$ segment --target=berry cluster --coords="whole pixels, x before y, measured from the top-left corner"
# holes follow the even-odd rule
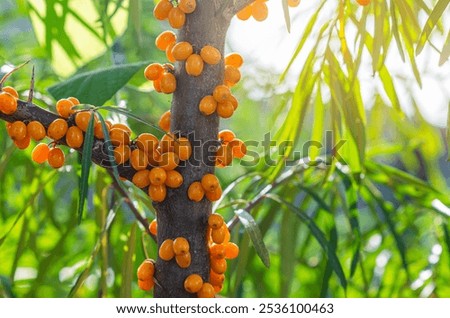
[[[257,21],[264,21],[268,16],[268,8],[265,2],[269,1],[267,0],[256,0],[247,6],[237,13],[237,18],[244,21],[247,20],[251,17],[252,17]],[[300,4],[300,0],[288,0],[288,6],[291,7],[296,7]]]

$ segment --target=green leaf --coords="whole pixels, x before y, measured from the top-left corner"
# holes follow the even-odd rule
[[[321,144],[323,136],[324,129],[325,111],[325,105],[324,105],[320,88],[320,85],[318,85],[318,89],[316,93],[316,97],[314,111],[314,121],[311,136],[311,141],[316,142]],[[309,156],[310,160],[314,162],[320,154],[321,149],[312,145],[309,152]]]
[[[129,110],[124,108],[122,108],[115,106],[102,106],[98,108],[100,109],[118,113],[130,118],[131,118],[145,125],[153,128],[161,132],[166,133],[159,126],[145,121],[139,116],[134,114]]]
[[[341,264],[331,243],[326,239],[325,235],[322,231],[317,225],[308,215],[292,204],[284,200],[277,195],[273,194],[267,194],[266,197],[273,200],[286,207],[296,215],[301,221],[305,223],[313,235],[327,255],[330,262],[331,262],[333,270],[337,275],[339,279],[341,285],[346,291],[347,285],[347,281]]]
[[[439,0],[433,9],[429,16],[420,36],[419,41],[416,47],[416,56],[420,54],[422,51],[433,30],[449,4],[450,0]]]
[[[113,154],[111,139],[110,141],[109,131],[105,121],[103,117],[100,113],[96,113],[102,126],[102,130],[104,137],[104,142],[107,154],[108,161],[110,166],[112,167],[113,175],[116,181],[118,181],[118,184],[122,184],[119,175],[115,161],[114,152]]]
[[[290,34],[291,23],[289,11],[288,0],[282,0],[283,11],[286,25],[287,29],[287,30]]]
[[[130,233],[125,248],[125,253],[122,265],[122,278],[120,292],[120,297],[125,298],[129,298],[132,296],[131,291],[134,274],[134,262],[133,258],[135,253],[136,245],[136,234],[137,224],[133,223],[131,227]]]
[[[269,253],[266,247],[262,237],[261,232],[257,224],[254,219],[247,211],[243,210],[236,210],[235,213],[238,216],[239,220],[244,227],[250,238],[253,244],[258,255],[262,261],[264,265],[268,268],[270,267],[270,258]]]
[[[295,280],[294,276],[296,263],[296,253],[295,253],[297,246],[297,239],[299,234],[298,227],[299,226],[297,217],[291,213],[287,213],[284,211],[279,231],[280,261],[279,273],[281,286],[280,287],[280,297],[289,297],[292,284]]]
[[[321,298],[326,298],[327,296],[329,286],[329,282],[333,271],[332,262],[328,259],[326,266],[322,281],[322,283],[320,295]],[[338,239],[336,227],[334,225],[330,232],[330,244],[332,248],[336,250],[337,246]]]
[[[450,55],[450,30],[448,34],[443,48],[442,49],[439,62],[439,66],[442,66],[448,59]]]
[[[77,75],[65,81],[50,87],[47,91],[57,100],[71,96],[76,97],[84,103],[98,106],[102,105],[114,96],[121,88],[125,86],[130,79],[144,66],[148,64],[147,62],[142,62],[138,63],[119,65]]]
[[[90,170],[92,163],[92,149],[94,141],[94,130],[95,116],[91,111],[91,115],[85,135],[81,161],[81,177],[79,180],[79,191],[78,214],[78,221],[80,224],[83,216],[84,207],[88,192],[89,182],[89,178]]]

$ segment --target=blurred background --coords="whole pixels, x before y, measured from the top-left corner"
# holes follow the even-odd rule
[[[302,1],[298,7],[289,9],[290,19],[289,33],[281,0],[269,0],[269,18],[264,22],[232,20],[225,51],[238,51],[244,58],[243,79],[233,90],[241,105],[232,120],[223,120],[220,127],[232,129],[247,145],[253,155],[217,172],[225,191],[223,199],[214,208],[230,221],[237,211],[247,210],[259,226],[260,234],[250,237],[240,224],[233,229],[232,240],[240,245],[241,255],[230,263],[222,297],[450,297],[450,175],[446,130],[450,97],[449,29],[450,11],[445,1],[373,0],[371,5],[363,8],[354,1]],[[122,197],[113,190],[110,177],[102,168],[92,167],[87,212],[81,224],[77,222],[78,181],[80,176],[80,157],[66,150],[67,164],[57,172],[45,165],[39,166],[30,160],[31,148],[25,151],[17,150],[1,124],[0,134],[0,296],[6,297],[151,297],[138,289],[135,274],[137,267],[147,255],[156,259],[156,245],[140,227]],[[20,1],[5,0],[0,2],[0,77],[28,59],[35,68],[35,103],[54,112],[57,97],[52,89],[77,75],[121,65],[133,65],[139,69],[105,104],[123,106],[147,122],[156,124],[161,114],[170,108],[171,95],[158,95],[142,75],[146,63],[166,61],[165,54],[155,49],[154,40],[169,24],[152,18],[154,2],[150,0],[42,0]],[[25,101],[30,85],[31,67],[27,66],[11,76],[5,84],[15,87]],[[134,203],[151,221],[155,211],[140,190],[127,183]],[[161,136],[160,132],[149,128],[132,119],[112,113],[103,114],[113,120],[127,123],[136,134],[149,131]],[[265,149],[262,142],[268,133],[276,146],[289,139],[291,145]],[[339,151],[341,158],[332,155],[333,147],[342,140],[346,141]],[[322,148],[307,147],[310,141],[321,142]],[[321,163],[309,166],[304,156]],[[265,188],[267,196],[258,196]]]

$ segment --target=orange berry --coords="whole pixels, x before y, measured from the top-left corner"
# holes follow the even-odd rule
[[[74,148],[79,148],[82,146],[84,139],[83,133],[81,129],[76,126],[72,126],[68,128],[66,135],[66,142],[69,147]]]
[[[242,140],[235,138],[237,139],[232,140],[228,145],[232,150],[233,157],[239,158],[239,159],[243,158],[246,154],[247,153],[247,149],[245,144]]]
[[[202,72],[204,67],[204,63],[203,60],[200,55],[194,53],[189,56],[186,61],[185,67],[186,71],[187,74],[193,76],[197,76],[201,75]]]
[[[162,114],[159,120],[159,126],[163,131],[168,132],[170,131],[171,115],[171,111],[169,110]]]
[[[235,96],[231,94],[228,100],[232,103],[234,110],[236,110],[238,106],[238,101],[236,97]]]
[[[234,111],[234,107],[232,103],[228,100],[226,100],[226,101],[218,103],[217,108],[216,110],[218,115],[222,118],[229,118],[233,115]]]
[[[0,92],[0,111],[6,115],[10,115],[17,111],[17,99],[12,95],[7,92]]]
[[[183,61],[187,59],[192,53],[193,55],[193,48],[191,44],[189,42],[184,41],[182,42],[176,43],[172,49],[172,54],[176,61]]]
[[[213,114],[216,110],[217,106],[217,102],[212,95],[207,95],[201,99],[199,106],[199,109],[201,113],[207,116]]]
[[[48,162],[51,167],[57,169],[61,168],[64,164],[65,160],[65,156],[63,152],[60,148],[55,148],[57,147],[50,149],[49,153],[48,154]]]
[[[128,145],[130,142],[130,133],[122,128],[112,125],[109,133],[111,142],[114,146],[124,145]]]
[[[131,153],[130,147],[128,145],[122,144],[120,145],[113,150],[114,154],[115,160],[118,165],[123,164],[129,160]]]
[[[169,30],[165,31],[164,31],[156,38],[155,43],[156,47],[161,50],[164,51],[166,50],[169,45],[175,42],[176,42],[176,36],[174,32]]]
[[[160,147],[161,153],[172,152],[174,151],[174,147],[175,141],[176,140],[175,135],[171,133],[167,133],[162,137],[159,145]]]
[[[224,167],[229,165],[230,164],[231,164],[233,158],[232,154],[232,150],[228,145],[224,145],[219,147],[216,156],[216,162]]]
[[[149,154],[151,153],[158,147],[159,141],[157,137],[150,133],[142,133],[137,137],[136,142],[137,147],[142,150],[146,153]]]
[[[17,121],[13,122],[8,130],[8,132],[10,136],[13,141],[19,141],[25,139],[25,138],[27,135],[27,126],[21,121]]]
[[[262,21],[266,19],[268,15],[268,8],[265,2],[255,1],[255,2],[251,4],[252,14],[253,18],[257,21]]]
[[[197,293],[197,296],[200,298],[214,298],[215,294],[214,287],[209,283],[204,283],[201,288]]]
[[[205,192],[200,182],[196,181],[191,184],[188,189],[188,195],[189,199],[196,202],[200,202],[203,199]]]
[[[54,140],[58,140],[64,137],[67,132],[68,128],[68,124],[67,123],[64,119],[59,118],[55,120],[49,125],[47,132],[48,137]]]
[[[102,122],[96,122],[94,126],[94,136],[99,139],[104,139],[104,136],[103,127],[101,123]],[[105,124],[107,128],[107,129],[108,134],[110,130],[112,125],[109,121],[105,121]]]
[[[179,160],[184,161],[188,160],[191,156],[192,152],[192,148],[190,143],[188,139],[184,137],[179,137],[174,143],[174,151],[178,156]]]
[[[296,7],[300,4],[300,0],[288,0],[288,6],[291,7]],[[368,0],[369,2],[371,1],[369,0]]]
[[[216,294],[220,292],[222,290],[223,286],[224,285],[213,285],[214,291]]]
[[[178,2],[178,6],[184,13],[188,14],[194,12],[196,8],[196,0],[179,0]]]
[[[188,253],[190,249],[189,242],[183,237],[179,237],[174,240],[173,245],[174,253],[177,255]]]
[[[167,176],[166,178],[165,185],[170,188],[177,188],[181,186],[183,182],[183,178],[181,174],[175,170],[170,170],[166,172]]]
[[[173,7],[170,11],[168,15],[168,18],[170,26],[175,29],[179,29],[183,27],[185,23],[186,17],[184,12],[178,7]]]
[[[138,286],[141,290],[145,291],[149,291],[154,287],[154,283],[153,279],[148,280],[142,281],[144,280],[138,280]]]
[[[153,81],[158,79],[161,78],[162,75],[164,71],[164,69],[162,65],[158,63],[153,63],[149,65],[148,65],[144,71],[144,75],[147,80]]]
[[[219,85],[217,86],[216,86],[213,92],[213,96],[215,100],[219,103],[227,101],[231,95],[231,92],[229,88],[225,85]]]
[[[213,201],[217,201],[221,198],[222,194],[222,189],[219,184],[219,187],[215,189],[216,190],[210,192],[206,192],[205,194],[208,200]]]
[[[201,276],[197,274],[191,274],[185,279],[184,283],[184,287],[186,291],[190,293],[194,293],[198,292],[201,288],[203,284],[203,280]]]
[[[252,13],[252,9],[250,5],[248,5],[238,12],[237,15],[238,19],[243,20],[243,21],[247,20],[251,17]]]
[[[154,8],[153,13],[155,18],[159,20],[164,20],[168,18],[168,15],[173,6],[171,2],[167,0],[162,0],[158,2],[158,3]]]
[[[30,144],[31,140],[31,139],[29,135],[26,135],[26,137],[20,140],[14,140],[14,143],[17,148],[21,150],[27,149]]]
[[[149,186],[150,182],[149,177],[149,170],[142,170],[138,171],[133,175],[132,180],[133,184],[140,188],[144,188],[148,186]]]
[[[137,171],[146,169],[148,165],[148,159],[147,154],[143,151],[139,149],[135,149],[131,151],[130,158],[130,162],[132,167]]]
[[[210,215],[208,219],[208,224],[212,229],[216,229],[221,228],[224,223],[223,217],[221,215],[214,213]]]
[[[86,132],[87,129],[89,124],[90,118],[91,120],[92,113],[87,111],[81,111],[83,112],[78,112],[75,116],[75,122],[78,127],[84,132]]]
[[[226,250],[225,251],[225,246],[222,244],[214,244],[209,248],[210,257],[220,259],[225,258]]]
[[[371,0],[356,0],[358,4],[362,6],[366,6],[370,4]]]
[[[229,65],[238,68],[242,66],[244,61],[243,60],[242,56],[238,53],[234,52],[225,56],[225,65]]]
[[[226,230],[226,224],[224,223],[221,228],[216,229],[212,229],[211,236],[213,242],[217,244],[221,244],[224,242]]]
[[[149,228],[150,233],[154,235],[155,237],[157,234],[157,220],[155,219],[150,223]]]
[[[74,106],[80,105],[80,101],[75,97],[69,97],[66,99],[72,102]]]
[[[188,251],[188,253],[179,254],[175,256],[175,257],[177,263],[180,268],[187,268],[190,266],[191,262],[191,255]]]
[[[172,52],[173,48],[174,47],[176,43],[174,42],[169,44],[165,51],[167,60],[173,63],[176,62],[176,61],[175,57],[174,57]]]
[[[225,67],[224,78],[224,82],[227,86],[231,87],[238,83],[239,82],[241,78],[241,74],[238,68],[235,67],[230,65],[226,65]]]
[[[201,184],[203,188],[206,192],[212,192],[218,188],[220,186],[218,178],[213,174],[205,174],[202,178],[201,180]]]
[[[120,123],[116,123],[111,125],[111,129],[121,129],[128,133],[130,136],[132,131],[127,125]]]
[[[75,112],[76,111],[71,108],[75,106],[73,102],[71,100],[67,99],[60,99],[56,104],[56,109],[59,115],[64,118],[67,118]]]
[[[153,82],[153,86],[155,91],[159,93],[163,92],[161,90],[161,81],[162,80],[158,79],[154,81]]]
[[[161,162],[161,154],[159,150],[160,149],[156,149],[154,150],[148,154],[148,158],[150,165],[155,166],[159,166],[159,165]]]
[[[173,248],[173,240],[171,239],[167,239],[163,241],[159,248],[159,256],[162,260],[169,261],[175,256]]]
[[[216,48],[210,45],[206,45],[201,49],[200,54],[200,55],[204,62],[211,65],[215,65],[219,63],[222,57],[220,51]]]
[[[139,280],[152,280],[153,278],[155,269],[153,260],[149,259],[145,259],[138,268],[137,271],[137,276]]]
[[[2,88],[2,92],[4,92],[8,93],[17,99],[19,98],[19,95],[16,89],[10,86],[6,86]]]
[[[166,187],[163,183],[162,185],[150,185],[149,188],[148,193],[152,201],[157,202],[163,202],[166,197],[167,192]]]
[[[236,136],[233,131],[232,131],[228,129],[224,129],[218,133],[218,138],[222,143],[226,144],[230,142],[236,138]]]
[[[165,170],[163,168],[157,167],[151,169],[149,175],[149,180],[152,185],[156,185],[156,186],[164,184],[167,178],[167,174]]]
[[[212,258],[210,261],[211,268],[214,272],[218,274],[222,274],[226,272],[227,267],[227,263],[225,259],[223,258]]]
[[[228,242],[224,244],[225,248],[225,258],[228,259],[232,259],[236,258],[239,254],[239,248],[236,244],[231,242]]]
[[[211,270],[210,271],[210,278],[209,280],[212,285],[214,285],[219,286],[217,285],[222,285],[225,279],[225,275],[223,274],[219,274]]]
[[[179,160],[178,155],[172,152],[166,152],[161,155],[161,160],[159,164],[159,166],[166,170],[166,171],[175,169],[178,165],[179,164]]]
[[[27,132],[28,134],[33,140],[38,141],[39,141],[45,138],[46,134],[46,131],[43,125],[38,121],[31,121],[27,126]]]
[[[47,161],[49,152],[50,150],[47,144],[43,143],[39,143],[41,144],[36,145],[32,152],[31,157],[33,161],[39,164],[41,164]]]

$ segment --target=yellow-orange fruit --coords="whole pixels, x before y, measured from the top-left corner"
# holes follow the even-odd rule
[[[169,24],[170,24],[172,28],[177,29],[178,29],[182,28],[185,23],[186,17],[184,12],[178,7],[173,7],[170,11],[168,15]]]
[[[38,141],[39,141],[45,138],[46,135],[46,131],[43,125],[38,121],[33,121],[27,124],[27,133],[33,140]]]
[[[17,99],[19,98],[19,95],[16,89],[10,86],[4,86],[1,91],[4,92],[8,93]]]
[[[150,233],[156,236],[157,234],[157,220],[155,219],[150,223],[149,228]]]
[[[238,19],[243,20],[243,21],[247,20],[251,17],[252,13],[252,9],[250,5],[248,5],[238,12],[237,15]]]
[[[194,53],[189,56],[186,61],[185,67],[187,74],[193,76],[197,76],[201,75],[202,72],[204,67],[204,63],[203,60],[200,55]]]
[[[221,228],[224,223],[223,217],[221,215],[214,213],[208,217],[208,224],[212,229],[216,229]]]
[[[148,154],[148,156],[149,164],[155,167],[155,166],[159,166],[159,165],[161,162],[161,154],[159,149],[156,149],[154,150]]]
[[[242,56],[238,53],[234,52],[225,56],[225,65],[229,65],[238,68],[242,66],[244,62]]]
[[[137,271],[137,276],[139,280],[152,280],[154,275],[155,267],[154,269],[154,264],[153,260],[149,259],[145,259],[138,268]]]
[[[201,288],[203,284],[203,280],[201,276],[197,274],[191,274],[185,279],[184,283],[184,287],[186,291],[190,293],[194,293],[198,292]]]
[[[65,159],[65,157],[63,151],[59,148],[51,148],[49,152],[47,161],[51,167],[56,169],[60,168],[64,165]]]
[[[176,36],[174,32],[169,30],[165,31],[164,31],[156,38],[155,43],[156,46],[159,50],[166,51],[167,47],[171,44],[175,42],[176,42]]]
[[[235,67],[230,65],[226,65],[225,67],[224,78],[224,82],[227,86],[231,87],[238,83],[239,82],[241,78],[241,74],[238,68]]]
[[[218,178],[213,174],[205,174],[202,178],[201,180],[201,184],[203,188],[206,192],[212,192],[218,188],[220,186]]]
[[[177,82],[175,77],[172,73],[164,72],[161,78],[161,91],[166,94],[170,94],[174,92],[175,91],[177,86]]]
[[[67,99],[72,102],[74,106],[76,106],[80,104],[80,102],[78,98],[74,97],[68,97]]]
[[[32,152],[31,157],[33,161],[39,164],[41,164],[47,161],[49,152],[50,150],[47,144],[43,143],[39,143],[41,144],[36,145]]]
[[[362,6],[366,6],[370,4],[371,0],[356,0],[358,4]]]
[[[132,167],[137,171],[146,169],[148,165],[148,158],[146,153],[140,149],[139,148],[131,151],[130,158],[130,162]]]
[[[171,133],[167,133],[162,137],[160,142],[159,144],[161,153],[172,152],[174,151],[174,144],[176,139],[175,135]]]
[[[92,115],[94,115],[90,112],[84,111],[80,112],[78,112],[75,116],[75,122],[78,127],[79,128],[84,132],[86,132],[87,129]],[[97,121],[96,118],[94,118],[95,122]]]
[[[159,256],[162,260],[169,261],[175,256],[175,254],[173,248],[173,240],[171,239],[165,239],[160,246],[159,251]]]
[[[29,135],[25,135],[27,136],[21,140],[14,140],[14,143],[17,148],[21,150],[27,149],[30,144],[31,140],[31,139]]]
[[[153,86],[155,91],[159,93],[161,93],[161,83],[160,79],[156,79],[158,80],[153,81]]]
[[[17,111],[17,99],[12,95],[7,92],[0,92],[0,111],[6,115],[10,115]]]
[[[121,144],[114,149],[114,155],[116,163],[120,165],[121,164],[123,164],[129,160],[131,154],[131,150],[129,146],[124,144]]]
[[[255,2],[251,4],[253,18],[257,21],[262,21],[266,19],[268,15],[268,8],[265,2],[255,1]]]
[[[224,223],[221,228],[216,229],[212,229],[211,236],[213,242],[217,244],[221,244],[223,243],[225,239],[226,230],[226,224]]]
[[[75,106],[73,102],[71,100],[67,99],[60,99],[56,104],[56,109],[59,115],[64,118],[67,118],[75,112],[75,111],[71,108]]]
[[[151,280],[147,280],[143,281],[144,280],[138,280],[138,286],[141,290],[146,291],[150,291],[154,286],[154,282],[152,278]]]
[[[228,129],[223,129],[225,130],[221,130],[218,134],[218,138],[222,143],[226,144],[230,142],[236,138],[236,136],[234,132]]]
[[[200,182],[196,181],[191,184],[188,189],[188,195],[189,199],[193,201],[198,202],[202,200],[205,194],[205,192]]]
[[[130,133],[122,128],[112,125],[109,133],[111,142],[114,146],[124,145],[128,145],[130,142]]]
[[[181,186],[183,182],[183,178],[181,174],[175,170],[170,170],[165,173],[167,173],[167,177],[165,183],[167,187],[172,188],[177,188]]]
[[[157,4],[154,8],[154,9],[153,13],[155,18],[159,20],[164,20],[168,18],[168,15],[173,6],[171,2],[167,0],[162,0],[157,3]]]
[[[171,111],[169,110],[162,114],[159,120],[159,126],[163,131],[168,132],[170,131],[171,117]]]
[[[172,53],[173,47],[174,47],[176,43],[174,42],[172,43],[170,43],[167,47],[165,51],[166,55],[167,60],[173,63],[176,62],[176,61]]]
[[[224,244],[225,248],[225,258],[228,259],[232,259],[236,258],[239,254],[239,248],[236,244],[231,242],[228,242]]]
[[[196,0],[179,0],[178,2],[178,6],[184,13],[188,14],[194,12],[196,8]]]
[[[105,137],[105,135],[103,129],[102,123],[100,121],[94,124],[94,136],[99,139],[104,139]],[[110,121],[105,121],[106,128],[108,135],[109,133],[112,125]]]
[[[217,106],[217,102],[212,95],[208,95],[204,97],[203,97],[200,102],[199,105],[199,109],[201,113],[205,115],[209,115],[213,114],[216,110]]]
[[[190,143],[188,139],[184,137],[179,137],[174,143],[174,151],[178,156],[179,160],[184,161],[188,160],[190,157],[192,153],[192,148]]]
[[[236,97],[232,94],[231,94],[228,100],[229,101],[232,103],[234,110],[236,110],[238,106],[238,101]]]
[[[49,125],[47,132],[48,137],[54,140],[58,140],[64,137],[68,129],[68,125],[66,121],[63,119],[59,118],[55,120]]]
[[[161,155],[161,159],[159,163],[159,166],[165,170],[167,171],[175,169],[178,165],[179,164],[179,160],[178,155],[172,152],[166,152]]]
[[[163,185],[165,182],[167,178],[167,173],[164,169],[159,167],[155,167],[150,170],[149,177],[150,183],[157,186],[159,185]]]
[[[142,188],[148,187],[150,183],[149,174],[149,170],[139,170],[141,171],[137,171],[133,176],[132,181],[137,187]]]
[[[232,149],[227,145],[223,145],[219,147],[216,156],[216,162],[217,164],[225,167],[231,164],[233,158],[232,153]]]
[[[149,187],[148,194],[152,201],[157,202],[162,202],[166,198],[167,192],[166,187],[163,183],[162,185],[150,185]]]
[[[83,133],[81,129],[76,126],[72,126],[68,128],[66,135],[66,141],[68,146],[72,148],[79,148],[82,146],[84,139]]]
[[[176,61],[183,61],[187,59],[192,53],[193,55],[193,49],[192,45],[189,42],[184,41],[177,43],[176,43],[172,49],[172,54]]]
[[[136,146],[147,154],[149,154],[153,152],[158,146],[159,145],[159,141],[157,137],[150,133],[142,133],[137,137],[136,142]]]
[[[213,285],[214,291],[216,294],[222,291],[223,287],[223,285]]]
[[[214,191],[206,192],[205,195],[206,196],[208,200],[213,201],[211,202],[217,201],[221,198],[222,194],[222,189],[219,184],[219,186]]]
[[[228,100],[226,100],[226,101],[218,103],[216,111],[218,115],[222,118],[229,118],[233,115],[234,111],[234,108],[232,103]]]
[[[225,275],[224,274],[220,274],[213,272],[215,271],[210,270],[210,280],[209,280],[212,285],[217,285],[215,286],[222,285],[225,279]]]
[[[219,63],[222,57],[220,51],[216,48],[210,45],[206,45],[201,49],[200,54],[200,55],[204,62],[211,65],[215,65]]]
[[[219,85],[217,86],[216,86],[213,92],[213,96],[215,100],[219,103],[224,102],[228,100],[231,94],[230,88],[225,85]]]
[[[211,258],[210,261],[211,268],[214,272],[218,274],[222,274],[226,272],[227,267],[227,263],[225,259],[223,258]]]
[[[213,244],[209,249],[210,257],[213,258],[219,258],[217,259],[225,258],[226,250],[225,251],[225,246],[222,244]]]
[[[288,6],[291,7],[296,7],[300,4],[300,0],[288,0]],[[369,1],[371,0],[367,0],[365,1]]]
[[[158,63],[153,63],[149,65],[145,68],[144,75],[145,76],[147,80],[153,81],[158,79],[161,78],[162,75],[164,71],[164,69],[162,65]]]
[[[231,141],[228,145],[231,149],[232,151],[233,157],[241,159],[242,158],[246,155],[247,151],[247,148],[245,144],[242,140],[235,138],[235,139]]]
[[[209,283],[204,283],[201,288],[197,293],[197,296],[200,298],[214,298],[215,294],[214,287]]]
[[[174,253],[177,255],[188,253],[190,249],[190,247],[189,243],[187,239],[183,237],[178,237],[174,240],[173,245]]]
[[[175,256],[175,257],[177,263],[180,268],[187,268],[190,266],[191,262],[191,255],[188,251],[188,253],[179,254]]]

